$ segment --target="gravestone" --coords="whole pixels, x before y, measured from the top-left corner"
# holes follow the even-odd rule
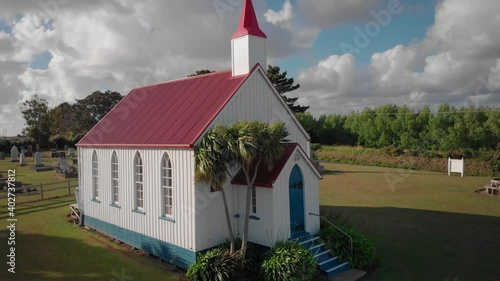
[[[40,151],[40,145],[38,144],[37,143],[35,147],[37,152]]]
[[[20,159],[19,160],[20,166],[26,166],[26,158],[24,153],[23,151],[20,155]]]
[[[68,153],[68,157],[76,157],[76,156],[75,152],[73,148],[69,148]]]
[[[13,146],[11,150],[11,162],[18,162],[19,160],[19,152],[16,146]]]
[[[5,156],[3,152],[0,152],[0,160],[5,160]]]
[[[66,158],[59,158],[60,160],[60,169],[61,169],[63,173],[70,172],[70,167],[68,162]]]
[[[40,152],[36,152],[34,156],[35,167],[41,167],[45,166],[43,164],[43,158],[41,153]]]

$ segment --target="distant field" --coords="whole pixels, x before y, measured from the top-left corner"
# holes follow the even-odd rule
[[[377,243],[380,267],[369,280],[420,281],[495,281],[500,280],[500,199],[477,194],[474,191],[489,183],[490,177],[470,177],[448,176],[444,174],[427,172],[341,164],[326,164],[325,178],[320,182],[320,197],[322,214],[338,218],[346,218],[347,223],[360,230]]]
[[[445,153],[439,153],[431,151],[422,152],[410,150],[404,150],[397,148],[385,148],[380,149],[359,147],[343,146],[321,146],[315,153],[315,157],[320,160],[329,162],[351,164],[374,166],[397,168],[407,168],[426,171],[446,173],[448,168],[447,157]],[[491,176],[493,173],[491,160],[471,159],[465,157],[465,174],[472,176],[482,175],[483,176]],[[483,157],[492,157],[493,151],[488,154],[484,154]]]

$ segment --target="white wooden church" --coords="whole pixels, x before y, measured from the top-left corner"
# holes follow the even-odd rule
[[[317,233],[320,227],[319,218],[309,213],[319,214],[318,182],[321,176],[311,161],[310,137],[289,109],[266,76],[266,35],[260,29],[251,0],[246,0],[238,28],[231,41],[233,69],[134,89],[78,143],[80,200],[84,224],[133,246],[172,262],[184,268],[195,262],[197,254],[218,245],[228,238],[222,199],[218,192],[212,192],[209,184],[195,180],[194,147],[209,129],[217,125],[226,125],[243,120],[253,120],[271,123],[284,122],[290,134],[284,157],[274,167],[261,169],[253,191],[249,238],[250,242],[270,247],[280,240],[287,240],[302,233]],[[243,231],[246,183],[236,176],[225,188],[233,218],[232,224],[236,237]]]

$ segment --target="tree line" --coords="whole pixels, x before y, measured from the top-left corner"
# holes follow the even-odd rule
[[[311,136],[312,142],[327,145],[359,145],[371,148],[378,148],[391,146],[419,150],[447,151],[466,150],[495,150],[500,144],[500,108],[468,106],[457,107],[447,104],[441,104],[436,112],[432,112],[429,106],[416,110],[403,105],[388,104],[371,109],[367,108],[360,112],[354,112],[343,115],[339,114],[323,115],[317,118],[308,113],[296,115]]]
[[[22,132],[23,134],[31,139],[30,143],[35,142],[44,147],[55,145],[61,147],[67,144],[75,144],[113,108],[123,97],[119,92],[106,91],[106,92],[97,91],[81,100],[78,99],[73,103],[64,102],[51,109],[46,100],[36,95],[30,100],[25,101],[21,108],[21,112],[25,121],[25,127]]]

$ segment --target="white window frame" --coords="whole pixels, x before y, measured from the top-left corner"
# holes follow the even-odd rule
[[[143,163],[142,158],[139,152],[136,152],[134,159],[134,193],[135,205],[135,209],[139,211],[144,211],[144,174]]]
[[[162,158],[161,163],[161,191],[162,197],[161,195],[162,200],[161,204],[162,208],[161,212],[163,217],[168,217],[173,218],[173,172],[171,159],[167,153],[165,153]]]
[[[94,200],[99,200],[99,180],[98,159],[96,151],[94,149],[92,156],[92,195]]]
[[[113,204],[118,205],[119,205],[119,181],[118,160],[117,156],[116,151],[113,151],[111,159],[111,179],[112,195],[112,200]]]

